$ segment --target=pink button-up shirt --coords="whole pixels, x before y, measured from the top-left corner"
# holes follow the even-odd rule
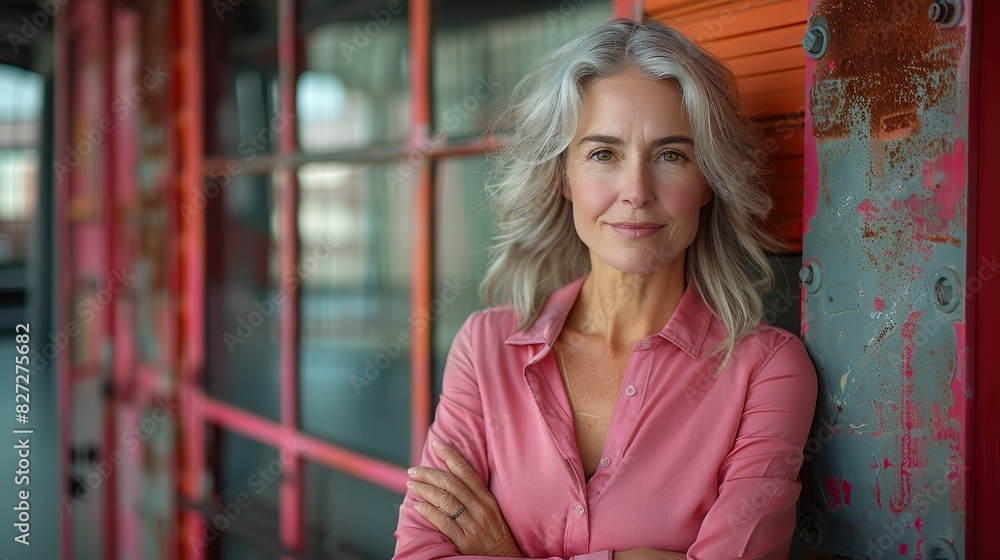
[[[665,328],[634,343],[612,416],[600,466],[589,480],[585,480],[568,400],[552,348],[583,283],[583,277],[551,294],[536,322],[517,333],[514,311],[508,306],[477,311],[468,318],[454,340],[445,367],[442,393],[420,464],[448,470],[429,444],[437,438],[455,447],[484,480],[497,501],[519,547],[531,559],[608,560],[612,551],[645,547],[686,553],[690,559],[787,558],[794,529],[796,503],[801,488],[798,473],[816,402],[818,377],[801,340],[786,331],[765,325],[739,342],[726,369],[716,376],[717,361],[707,357],[710,349],[725,336],[726,328],[689,284]],[[460,556],[454,544],[412,507],[413,493],[406,494],[396,533],[396,560],[428,560]]]

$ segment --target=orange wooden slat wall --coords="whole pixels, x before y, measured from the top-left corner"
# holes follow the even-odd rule
[[[747,108],[764,130],[766,144],[775,172],[771,186],[771,193],[775,203],[773,216],[767,226],[789,243],[793,251],[802,252],[803,120],[805,101],[805,54],[800,45],[808,18],[808,0],[646,0],[644,10],[646,18],[660,21],[677,29],[729,64],[738,78]]]

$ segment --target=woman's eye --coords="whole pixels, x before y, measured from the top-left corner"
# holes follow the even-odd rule
[[[660,156],[667,162],[679,162],[682,158],[681,154],[671,151],[667,151],[669,152],[665,152]]]
[[[609,162],[613,160],[614,154],[610,150],[604,149],[593,152],[590,156],[591,159],[601,162]]]

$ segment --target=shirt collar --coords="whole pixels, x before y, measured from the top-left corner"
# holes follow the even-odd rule
[[[671,318],[658,335],[674,344],[693,358],[697,359],[703,348],[713,317],[713,313],[693,285],[689,282]],[[506,344],[531,344],[542,343],[551,348],[562,328],[587,276],[584,276],[553,292],[549,297],[536,320],[523,331],[515,331],[505,340]]]

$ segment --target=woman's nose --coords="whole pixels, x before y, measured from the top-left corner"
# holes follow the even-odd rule
[[[637,162],[627,166],[622,178],[619,197],[621,201],[637,208],[653,203],[655,198],[651,175],[646,165]]]

